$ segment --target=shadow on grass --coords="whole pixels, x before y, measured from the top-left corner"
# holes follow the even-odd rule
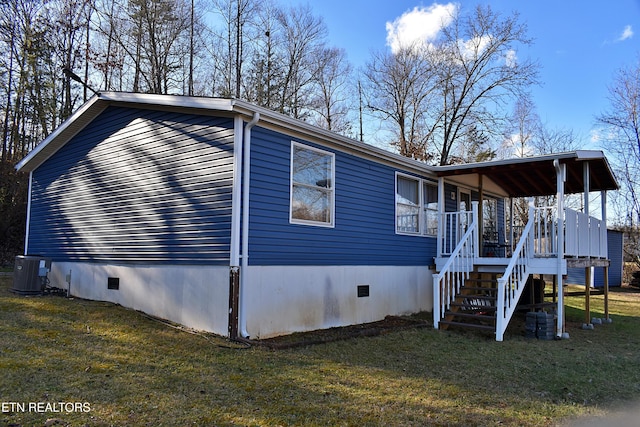
[[[7,284],[0,282],[0,364],[2,371],[2,402],[89,402],[90,413],[1,413],[0,422],[16,425],[42,425],[50,417],[72,425],[488,425],[554,425],[567,417],[604,413],[603,408],[636,397],[640,381],[637,370],[638,319],[632,316],[615,318],[614,323],[591,331],[572,331],[570,341],[527,341],[516,327],[509,330],[505,342],[499,343],[479,334],[438,331],[428,328],[409,329],[373,336],[278,351],[262,348],[233,349],[223,337],[188,334],[158,323],[131,310],[109,304],[56,297],[20,297],[9,293]],[[630,395],[620,396],[619,390],[625,390]],[[582,314],[576,309],[569,317]]]

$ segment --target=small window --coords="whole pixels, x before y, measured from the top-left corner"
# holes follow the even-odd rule
[[[291,161],[291,191],[290,218],[291,222],[315,225],[334,226],[334,180],[335,158],[334,154],[293,142]]]
[[[424,180],[398,174],[396,182],[396,232],[401,233],[425,235],[433,236],[437,235],[438,219],[438,192],[437,187],[434,183]]]

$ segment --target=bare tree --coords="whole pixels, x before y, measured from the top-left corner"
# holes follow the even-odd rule
[[[0,5],[0,16],[5,17],[0,22],[0,39],[3,55],[0,55],[0,85],[4,90],[4,115],[2,127],[2,142],[1,163],[3,164],[11,157],[10,126],[11,113],[13,106],[12,102],[13,94],[14,75],[16,72],[15,66],[16,62],[15,47],[17,36],[17,30],[15,20],[11,18],[14,16],[12,4],[4,3]]]
[[[434,123],[429,130],[429,120],[436,124],[439,119],[431,116],[433,109],[433,95],[438,86],[434,80],[435,73],[427,56],[413,46],[408,46],[400,49],[396,54],[388,53],[374,53],[372,60],[368,63],[364,72],[367,86],[368,108],[374,112],[384,122],[391,122],[395,129],[392,145],[396,147],[401,155],[422,160],[432,160],[432,153],[428,146],[433,131],[438,127]]]
[[[538,66],[533,61],[517,59],[516,50],[517,45],[527,45],[532,43],[526,35],[526,26],[518,22],[518,14],[504,18],[487,7],[478,6],[471,15],[456,14],[449,25],[442,28],[439,37],[431,43],[418,43],[387,58],[380,56],[374,58],[366,74],[375,86],[384,86],[394,90],[371,91],[370,95],[377,103],[373,108],[399,125],[400,140],[396,143],[403,154],[444,165],[453,161],[450,157],[456,146],[469,138],[474,133],[497,137],[508,117],[503,110],[511,99],[522,94],[525,89],[536,82]],[[429,75],[427,87],[421,80],[416,91],[415,81]],[[402,105],[411,105],[415,112],[408,116]]]
[[[533,156],[570,151],[578,148],[579,139],[572,129],[562,128],[553,128],[542,122],[538,114],[534,103],[529,94],[525,94],[517,99],[503,135],[503,140],[499,154],[500,158]]]
[[[624,211],[619,212],[620,218],[624,218],[624,225],[634,228],[640,227],[640,63],[637,59],[635,65],[619,70],[615,76],[613,82],[609,87],[609,110],[601,114],[596,118],[597,122],[602,128],[603,146],[610,155],[618,179],[621,185],[618,195],[620,199],[616,206]]]
[[[510,119],[507,124],[500,149],[500,158],[519,157],[525,157],[534,154],[534,148],[532,144],[538,132],[541,128],[540,119],[536,111],[535,105],[529,94],[525,94],[516,99]]]
[[[440,121],[442,131],[434,134],[440,141],[439,164],[448,164],[450,151],[469,126],[473,125],[490,134],[494,134],[507,117],[499,112],[510,99],[523,93],[526,88],[537,82],[537,64],[527,60],[516,59],[516,44],[528,45],[532,42],[526,35],[526,26],[518,22],[518,14],[503,18],[488,7],[478,6],[470,17],[457,16],[450,27],[443,28],[441,42],[436,49],[442,52],[441,61],[438,67],[440,78],[441,97],[444,105]],[[434,128],[440,124],[434,124]]]
[[[457,147],[457,152],[450,155],[450,164],[460,164],[487,161],[491,160],[497,157],[497,152],[491,146],[489,136],[473,125],[472,125],[467,128],[463,139],[462,137]]]
[[[310,91],[315,78],[316,64],[315,57],[320,54],[324,47],[327,31],[326,27],[322,19],[313,15],[309,6],[298,6],[279,13],[278,20],[282,28],[284,48],[283,61],[283,77],[278,106],[278,111],[301,119],[306,117],[307,111],[306,107],[310,104]]]
[[[329,130],[344,134],[351,130],[348,118],[349,108],[348,101],[351,95],[349,91],[349,81],[351,73],[351,65],[347,62],[345,51],[337,48],[326,48],[319,51],[317,59],[316,84],[317,88],[312,107],[317,116],[316,124]]]
[[[122,76],[122,72],[124,67],[124,52],[119,46],[116,35],[124,31],[120,28],[122,22],[118,18],[118,11],[122,9],[117,0],[96,0],[93,6],[93,24],[97,28],[96,35],[88,48],[89,54],[89,61],[102,78],[102,84],[98,87],[102,87],[105,90],[123,90],[122,82],[122,78],[115,80],[116,75]]]
[[[242,98],[243,70],[247,53],[246,45],[247,41],[246,33],[251,25],[252,21],[260,8],[260,3],[254,0],[213,0],[213,5],[217,15],[224,20],[225,28],[217,34],[218,40],[216,44],[223,46],[223,61],[218,63],[223,69],[224,85],[219,89],[222,96]]]
[[[103,75],[103,88],[140,92],[163,93],[176,92],[181,93],[184,87],[188,86],[188,63],[190,44],[190,31],[192,26],[197,24],[198,15],[191,16],[191,0],[114,0],[96,3],[95,8],[94,21],[100,37],[94,41],[98,47],[91,49],[91,61],[96,69]]]
[[[49,25],[51,26],[48,33],[51,38],[51,42],[55,47],[56,59],[61,69],[69,70],[62,81],[62,95],[60,115],[61,120],[67,118],[75,109],[78,96],[74,90],[69,71],[74,71],[85,68],[85,84],[88,77],[88,71],[85,65],[87,59],[88,35],[90,25],[91,5],[89,0],[62,0],[50,4],[49,14],[51,19]],[[83,102],[87,100],[87,86],[82,86]]]
[[[535,135],[535,139],[532,142],[535,154],[547,154],[571,151],[579,148],[579,137],[571,128],[551,128],[542,123],[541,123]]]
[[[275,110],[278,106],[279,95],[282,91],[283,73],[283,50],[284,40],[282,28],[278,19],[281,10],[272,2],[264,2],[256,18],[256,28],[252,51],[247,72],[245,95],[247,99],[260,105]]]

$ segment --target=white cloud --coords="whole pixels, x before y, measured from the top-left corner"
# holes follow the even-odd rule
[[[512,49],[507,52],[505,59],[506,66],[510,68],[515,67],[517,63],[517,54],[515,50]]]
[[[478,57],[483,53],[485,49],[492,41],[492,37],[489,35],[485,35],[480,37],[475,37],[465,41],[466,40],[458,39],[458,48],[464,59],[471,60]]]
[[[411,46],[414,44],[428,44],[436,39],[441,29],[447,26],[452,22],[454,14],[457,12],[458,6],[453,3],[442,4],[434,3],[428,7],[416,7],[412,10],[406,12],[392,22],[386,22],[387,38],[387,44],[395,54],[400,48]]]
[[[627,25],[624,29],[619,38],[618,37],[618,41],[623,41],[631,38],[634,34],[631,25]]]

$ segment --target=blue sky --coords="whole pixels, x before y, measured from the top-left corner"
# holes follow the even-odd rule
[[[640,0],[616,0],[607,2],[586,0],[535,0],[456,1],[463,13],[471,10],[478,4],[489,4],[493,10],[502,14],[519,13],[521,22],[527,25],[529,36],[535,40],[532,47],[517,52],[518,57],[536,59],[541,65],[541,86],[532,88],[533,98],[542,121],[552,128],[571,129],[580,137],[584,148],[597,148],[599,143],[592,141],[593,118],[607,108],[607,86],[611,84],[616,69],[630,66],[640,58]],[[314,13],[322,17],[327,25],[331,44],[345,49],[350,62],[356,67],[362,66],[369,60],[371,51],[387,49],[387,24],[416,9],[430,9],[435,3],[412,0],[375,1],[368,0],[280,0],[280,4],[309,4]],[[429,26],[428,22],[418,21],[418,25]],[[447,2],[437,2],[443,6]]]

